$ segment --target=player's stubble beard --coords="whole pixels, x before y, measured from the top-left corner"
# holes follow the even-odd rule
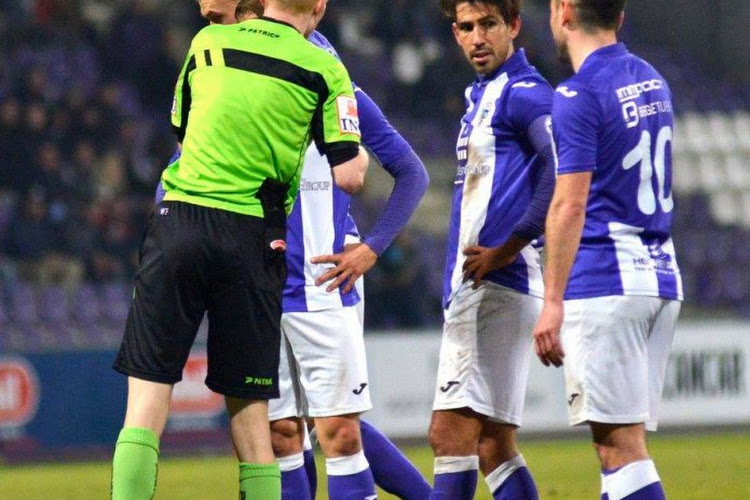
[[[568,45],[566,40],[561,40],[559,41],[555,40],[558,59],[562,62],[566,64],[571,64],[572,62]]]
[[[561,14],[559,10],[561,7],[560,0],[550,0],[550,29],[556,48],[558,59],[565,64],[572,64],[570,53],[566,38],[559,17]]]

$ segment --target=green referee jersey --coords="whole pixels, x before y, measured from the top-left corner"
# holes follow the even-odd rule
[[[182,156],[167,168],[162,176],[165,198],[245,214],[263,217],[263,209],[255,194],[267,177],[290,185],[286,201],[287,214],[291,211],[298,190],[303,161],[311,138],[333,166],[355,157],[360,139],[356,102],[350,79],[343,65],[331,54],[312,45],[293,26],[263,17],[233,25],[211,25],[201,30],[193,40],[177,84],[172,112],[172,124],[182,145]]]

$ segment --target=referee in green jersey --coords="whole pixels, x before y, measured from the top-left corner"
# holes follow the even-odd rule
[[[361,187],[368,157],[359,146],[359,124],[353,89],[343,64],[305,40],[323,15],[327,0],[266,0],[266,17],[232,25],[209,25],[195,36],[177,83],[171,120],[182,146],[182,156],[165,171],[161,180],[167,194],[152,216],[141,249],[139,268],[123,341],[114,368],[128,376],[127,412],[113,457],[112,500],[149,500],[155,491],[159,438],[166,424],[173,384],[179,381],[197,331],[206,311],[209,323],[207,387],[226,397],[232,437],[240,463],[240,498],[247,499],[280,499],[280,474],[272,453],[266,400],[277,397],[282,288],[287,274],[284,259],[286,216],[291,210],[297,193],[305,153],[311,139],[328,158],[336,185],[351,193]]]

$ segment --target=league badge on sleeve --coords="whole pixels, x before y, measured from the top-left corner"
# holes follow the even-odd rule
[[[353,134],[359,136],[361,135],[359,123],[359,119],[357,109],[357,103],[355,98],[347,96],[338,96],[336,102],[340,129],[341,133]]]

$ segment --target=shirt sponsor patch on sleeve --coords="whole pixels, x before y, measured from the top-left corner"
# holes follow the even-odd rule
[[[339,121],[340,132],[343,133],[353,134],[359,136],[361,135],[357,107],[357,103],[355,98],[347,96],[339,96],[336,100],[337,109]]]

